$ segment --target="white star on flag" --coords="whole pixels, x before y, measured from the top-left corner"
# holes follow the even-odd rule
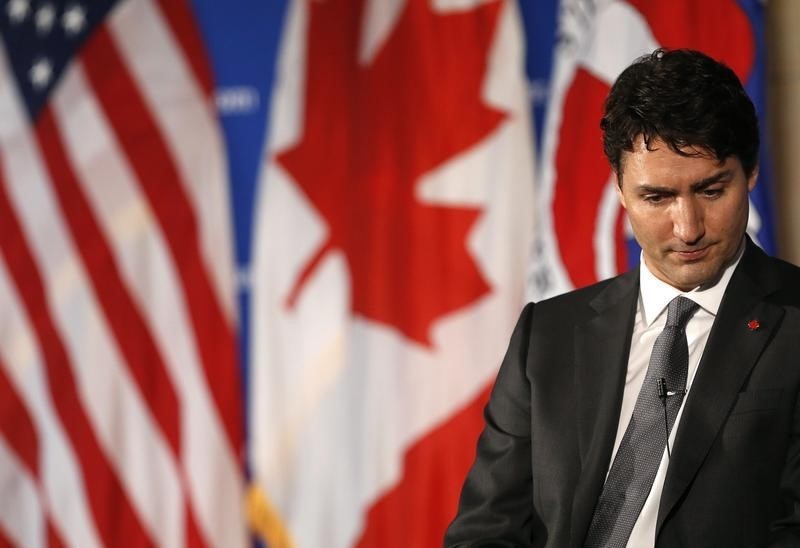
[[[10,20],[13,24],[17,24],[23,21],[27,16],[30,10],[30,5],[29,0],[10,0],[6,7],[7,14]]]
[[[47,34],[52,29],[56,16],[56,11],[53,4],[45,4],[36,11],[34,17],[36,29],[39,34]]]
[[[51,81],[53,70],[52,64],[48,58],[40,58],[33,64],[29,72],[29,76],[32,84],[36,90],[40,90],[46,87]]]
[[[62,24],[68,36],[73,36],[81,32],[86,25],[86,15],[85,10],[80,4],[74,4],[65,11],[62,17]]]

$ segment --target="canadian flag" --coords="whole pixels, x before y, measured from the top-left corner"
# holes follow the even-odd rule
[[[533,158],[521,23],[516,2],[507,0],[297,0],[289,3],[280,54],[257,217],[252,276],[252,361],[249,400],[250,461],[252,466],[251,520],[270,546],[326,547],[363,546],[438,546],[456,507],[461,484],[473,457],[485,399],[521,305],[533,226]]]

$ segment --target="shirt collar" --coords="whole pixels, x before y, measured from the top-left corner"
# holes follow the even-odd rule
[[[643,255],[640,255],[640,301],[643,320],[648,327],[655,321],[667,306],[671,300],[680,295],[688,297],[713,316],[717,314],[724,293],[735,269],[741,259],[744,249],[744,242],[739,250],[735,259],[723,272],[720,278],[715,285],[701,289],[699,287],[687,292],[683,292],[655,277],[646,265]]]

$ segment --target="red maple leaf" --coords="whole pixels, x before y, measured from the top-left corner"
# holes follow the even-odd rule
[[[466,237],[481,209],[423,204],[416,197],[415,188],[420,176],[485,138],[504,119],[504,114],[483,104],[480,96],[487,65],[488,49],[494,35],[500,2],[485,4],[472,10],[443,14],[435,13],[425,0],[408,0],[387,40],[367,64],[359,63],[359,48],[365,0],[310,0],[309,11],[304,125],[301,142],[277,157],[328,224],[327,238],[299,275],[286,303],[291,306],[321,259],[335,249],[344,253],[351,278],[353,312],[395,328],[411,339],[427,345],[430,324],[444,314],[465,306],[490,290],[465,248]]]

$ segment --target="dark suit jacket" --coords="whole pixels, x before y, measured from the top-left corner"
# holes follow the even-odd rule
[[[621,276],[525,308],[514,332],[485,413],[485,427],[478,444],[476,460],[464,484],[457,516],[446,534],[445,547],[522,546],[557,548],[581,547],[607,473],[617,428],[639,288],[638,269]],[[679,424],[659,508],[656,535],[658,548],[728,548],[758,546],[800,547],[800,269],[767,256],[748,240],[746,250],[729,283],[713,326]]]

